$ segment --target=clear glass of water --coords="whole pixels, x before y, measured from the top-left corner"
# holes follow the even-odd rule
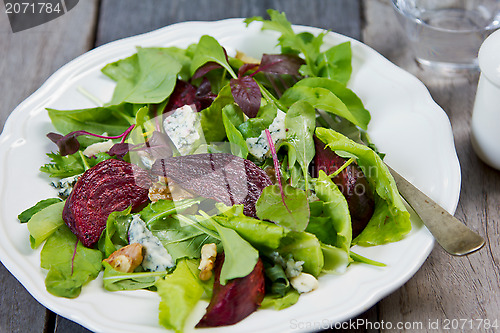
[[[442,72],[454,72],[464,70],[478,70],[477,54],[482,42],[494,31],[500,27],[500,0],[392,0],[394,8],[408,38],[416,59],[420,64]]]

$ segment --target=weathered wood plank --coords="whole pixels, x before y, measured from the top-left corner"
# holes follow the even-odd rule
[[[0,106],[0,129],[2,129],[6,119],[10,113],[18,104],[32,93],[55,71],[61,66],[91,48],[94,40],[93,33],[94,22],[97,14],[97,1],[81,1],[78,6],[63,16],[45,24],[22,32],[12,33],[7,17],[3,9],[0,15],[0,91],[2,91],[2,102]],[[45,324],[46,309],[36,301],[4,267],[0,264],[0,332],[43,332]]]
[[[231,1],[177,0],[173,1],[153,0],[145,2],[140,2],[133,0],[102,0],[96,44],[100,45],[121,38],[130,36],[160,28],[174,23],[193,20],[217,20],[226,18],[239,17],[262,16],[266,15],[266,9],[271,8],[286,12],[288,18],[293,24],[309,25],[331,30],[345,34],[356,38],[360,37],[359,1],[345,0],[312,0],[308,1],[296,0],[235,0]]]
[[[441,77],[430,71],[419,67],[414,60],[388,0],[384,1],[365,1],[366,17],[367,22],[363,34],[363,41],[376,49],[390,60],[419,77],[427,86],[434,100],[446,111],[452,124],[456,148],[462,171],[462,185],[460,201],[455,215],[486,238],[487,243],[484,249],[467,257],[458,258],[450,256],[437,246],[423,266],[409,282],[379,303],[381,320],[395,322],[422,323],[425,331],[433,331],[429,324],[438,321],[440,325],[435,331],[442,331],[445,320],[469,320],[463,330],[474,331],[496,331],[481,324],[480,320],[499,321],[498,310],[500,306],[500,255],[500,213],[499,209],[500,195],[500,173],[481,162],[475,155],[470,142],[470,122],[478,77],[478,73]],[[470,330],[471,323],[475,326]]]

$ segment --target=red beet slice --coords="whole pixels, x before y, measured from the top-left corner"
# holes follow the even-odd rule
[[[167,177],[183,188],[206,198],[210,198],[230,206],[240,204],[244,204],[244,215],[256,217],[255,204],[265,187],[273,184],[265,172],[250,161],[230,154],[221,153],[213,154],[203,154],[180,156],[157,160],[150,171],[159,176]]]
[[[372,192],[365,176],[359,167],[355,164],[351,164],[339,174],[333,180],[346,198],[351,216],[353,237],[354,238],[361,233],[366,226],[373,214],[374,210],[374,201]],[[328,148],[318,139],[314,136],[316,153],[314,161],[315,163],[315,177],[318,176],[319,170],[323,170],[327,174],[332,174],[347,161]]]
[[[106,225],[107,219],[111,212],[123,210],[130,206],[134,209],[142,208],[148,201],[148,191],[151,181],[147,172],[129,163],[120,160],[108,159],[87,170],[78,180],[65,204],[63,211],[63,220],[82,243],[85,247],[92,247],[98,240]]]
[[[214,269],[215,278],[212,298],[207,308],[206,313],[196,326],[197,328],[225,326],[234,324],[240,321],[258,309],[265,295],[265,286],[263,264],[261,259],[259,259],[253,271],[248,275],[244,277],[231,280],[224,285],[220,285],[220,275],[224,259],[224,253],[217,256]]]

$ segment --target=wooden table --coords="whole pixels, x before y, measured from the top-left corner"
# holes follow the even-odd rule
[[[477,158],[472,149],[469,137],[469,126],[478,77],[477,73],[446,78],[418,67],[412,58],[388,0],[194,0],[84,0],[65,15],[41,26],[13,34],[4,10],[0,14],[0,89],[2,96],[0,107],[0,124],[1,128],[12,110],[40,86],[59,67],[90,49],[114,40],[148,31],[178,22],[190,20],[216,20],[225,18],[264,15],[267,8],[274,8],[285,12],[292,23],[315,26],[342,33],[360,40],[374,48],[390,60],[420,78],[427,86],[436,102],[446,111],[452,123],[456,147],[462,170],[462,190],[456,216],[487,239],[487,244],[482,250],[467,257],[450,257],[437,245],[420,270],[406,284],[385,298],[359,317],[374,322],[422,322],[425,328],[429,321],[461,320],[500,320],[500,211],[500,172],[488,167]],[[86,332],[84,328],[47,310],[30,295],[4,267],[0,264],[0,332]],[[356,331],[385,331],[381,329],[369,330],[365,327]],[[469,331],[489,331],[483,328]]]

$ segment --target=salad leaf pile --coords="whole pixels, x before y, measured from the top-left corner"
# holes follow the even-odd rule
[[[51,161],[39,169],[64,184],[107,159],[120,159],[137,165],[158,177],[158,166],[180,161],[180,178],[175,180],[175,185],[185,186],[190,195],[177,197],[171,187],[167,196],[152,201],[139,211],[132,213],[130,208],[110,214],[98,243],[92,248],[84,247],[66,225],[62,215],[67,196],[43,200],[19,215],[19,221],[27,223],[32,247],[42,246],[41,267],[47,270],[46,287],[51,294],[64,297],[77,297],[85,284],[103,272],[103,287],[109,291],[145,289],[157,292],[160,297],[159,323],[167,328],[182,332],[187,318],[200,299],[209,299],[225,286],[250,276],[261,260],[265,279],[265,298],[256,305],[279,310],[297,303],[301,289],[294,286],[293,279],[304,272],[316,278],[324,274],[341,274],[354,262],[381,265],[351,251],[353,244],[371,246],[401,240],[411,229],[409,217],[393,180],[379,153],[366,134],[371,115],[354,92],[347,87],[352,71],[350,42],[329,46],[322,42],[326,32],[316,36],[308,32],[296,33],[284,14],[269,9],[269,20],[258,17],[248,18],[245,23],[262,22],[262,28],[277,32],[281,54],[264,54],[260,61],[241,54],[229,55],[216,39],[206,35],[185,49],[174,47],[137,48],[136,54],[104,66],[102,73],[117,83],[110,102],[94,108],[75,110],[46,109],[57,133],[47,135],[60,149],[47,154]],[[223,193],[209,194],[188,185],[194,180],[207,190],[221,187],[219,178],[206,183],[193,175],[204,171],[204,167],[187,161],[218,154],[230,154],[263,170],[272,184],[258,191],[259,197],[253,198],[222,200]],[[157,272],[140,266],[131,272],[121,272],[104,259],[130,243],[131,224],[137,217],[168,252],[173,261],[173,266]],[[373,202],[373,213],[361,233],[353,234],[352,210],[348,198],[335,178],[347,170],[361,170],[368,184],[358,196],[368,195]],[[201,280],[199,269],[202,246],[215,243],[218,253],[224,253],[223,264],[215,279]],[[318,166],[318,144],[344,161],[334,170]],[[183,128],[187,115],[195,120]],[[181,112],[185,112],[184,118],[175,122]],[[191,159],[178,159],[193,154]],[[255,210],[246,209],[249,203]]]

